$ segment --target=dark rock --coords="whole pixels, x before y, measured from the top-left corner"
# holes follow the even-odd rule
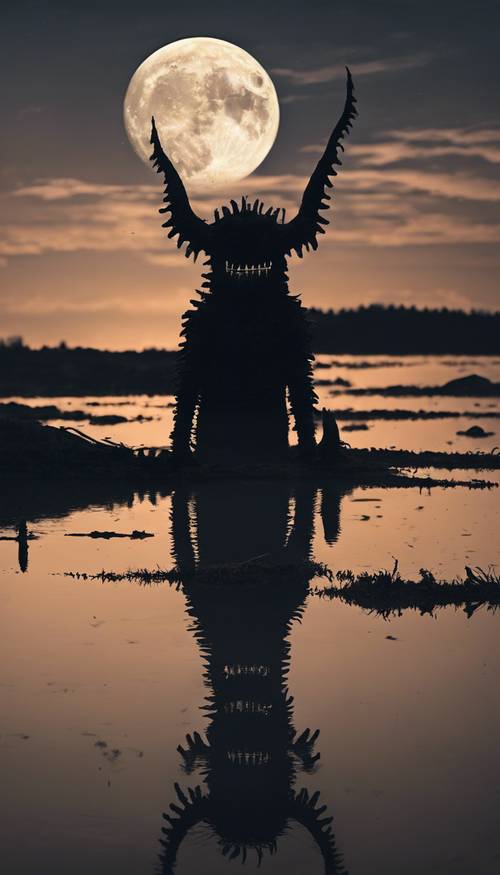
[[[484,430],[481,426],[471,426],[469,429],[457,432],[457,436],[458,435],[475,438],[484,438],[492,436],[496,433],[494,432],[488,432]]]
[[[348,432],[361,431],[365,431],[369,429],[369,427],[364,421],[359,423],[348,423],[342,427],[342,431]]]
[[[448,382],[442,387],[443,391],[447,389],[449,394],[472,396],[491,395],[493,387],[499,387],[500,384],[494,383],[487,378],[476,374],[472,374],[462,378],[456,378]]]

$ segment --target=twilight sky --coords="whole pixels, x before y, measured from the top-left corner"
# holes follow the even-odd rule
[[[0,61],[4,133],[1,146],[0,335],[20,334],[33,345],[60,342],[121,348],[176,345],[181,313],[199,284],[200,266],[189,263],[164,234],[157,210],[162,194],[159,178],[138,159],[127,140],[122,121],[123,95],[136,66],[160,46],[188,36],[212,36],[235,43],[254,55],[272,76],[280,100],[281,124],[275,145],[257,172],[230,190],[192,199],[200,215],[211,218],[213,207],[241,193],[259,195],[269,204],[286,207],[289,219],[344,103],[344,64],[352,68],[360,112],[336,184],[332,223],[317,253],[290,261],[290,286],[308,306],[337,307],[376,302],[494,308],[499,307],[500,182],[500,121],[498,116],[500,7],[495,0],[466,3],[460,0],[298,1],[270,0],[132,4],[129,0],[17,2],[3,13]]]

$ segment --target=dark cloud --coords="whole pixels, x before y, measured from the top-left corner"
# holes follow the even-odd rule
[[[334,64],[318,68],[302,70],[290,68],[275,68],[271,71],[277,76],[289,81],[294,85],[303,86],[317,85],[345,78],[345,65],[339,64]],[[431,62],[432,56],[424,54],[402,57],[360,61],[354,64],[352,71],[357,77],[385,73],[392,73],[396,71],[421,67]]]

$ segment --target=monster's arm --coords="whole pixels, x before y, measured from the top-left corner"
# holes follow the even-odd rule
[[[298,437],[299,450],[303,454],[311,453],[315,447],[314,405],[318,399],[313,386],[313,377],[312,362],[315,358],[310,351],[309,331],[304,309],[294,298],[294,299],[288,363],[287,361],[287,379],[288,393],[292,414],[294,418]]]
[[[195,413],[199,398],[199,372],[200,354],[196,316],[200,315],[195,311],[188,311],[184,316],[183,329],[181,333],[184,337],[179,355],[176,403],[174,415],[174,426],[171,434],[172,448],[174,454],[180,457],[189,457],[191,450],[191,438]]]
[[[190,455],[191,439],[194,417],[198,399],[198,393],[194,382],[191,377],[185,374],[180,374],[176,405],[174,416],[174,426],[171,434],[172,448],[175,455],[179,457],[186,457]]]

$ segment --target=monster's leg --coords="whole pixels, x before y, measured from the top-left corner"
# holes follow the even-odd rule
[[[171,434],[172,450],[175,455],[180,458],[183,457],[188,458],[191,454],[191,437],[195,410],[197,401],[197,397],[191,393],[179,391],[174,416],[174,427]]]
[[[298,299],[287,297],[288,312],[286,320],[287,328],[284,338],[285,344],[285,370],[289,401],[298,437],[299,451],[301,455],[312,455],[315,450],[315,433],[314,410],[317,399],[313,384],[313,366],[314,356],[311,351],[310,331],[305,309],[301,305]]]
[[[301,455],[309,455],[315,451],[315,438],[314,407],[317,397],[313,387],[312,358],[306,354],[292,363],[289,374],[288,383],[288,392],[291,409],[293,415],[298,436],[298,444]]]

